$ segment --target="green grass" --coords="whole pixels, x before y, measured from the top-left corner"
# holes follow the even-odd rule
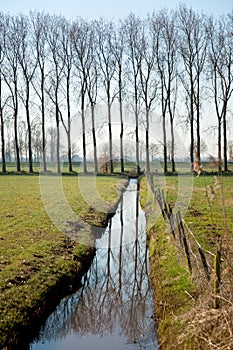
[[[233,200],[233,190],[232,186],[233,182],[233,177],[224,175],[220,179],[222,186],[222,191],[215,188],[215,180],[214,176],[209,176],[203,175],[199,177],[193,176],[193,184],[186,189],[191,195],[191,199],[187,207],[184,218],[190,229],[194,232],[197,239],[208,248],[211,248],[213,242],[211,241],[214,239],[224,231],[226,223],[230,231],[233,232],[233,214],[232,210]],[[179,178],[170,176],[166,178],[166,182],[160,187],[163,188],[166,194],[167,202],[171,204],[174,207],[177,201],[178,193]],[[210,200],[209,194],[210,185],[214,188],[215,194],[215,198]],[[181,190],[185,193],[185,187]],[[224,221],[224,214],[226,217],[226,221]]]
[[[158,331],[159,339],[162,345],[162,349],[184,349],[187,344],[187,349],[196,349],[197,344],[192,344],[191,340],[183,338],[184,343],[178,345],[178,339],[181,334],[184,335],[186,330],[187,324],[182,321],[187,312],[191,311],[194,306],[194,300],[198,301],[205,296],[205,286],[199,289],[201,281],[192,278],[189,273],[185,257],[179,250],[169,229],[167,224],[162,217],[158,204],[154,197],[148,188],[146,179],[142,179],[140,192],[141,194],[141,203],[147,214],[147,220],[148,240],[150,249],[151,269],[151,274],[155,289],[155,301],[156,315],[158,319]],[[216,189],[214,176],[203,174],[198,178],[195,176],[188,181],[187,177],[177,176],[171,176],[161,177],[154,174],[154,182],[155,188],[159,188],[164,191],[167,203],[171,203],[172,207],[177,206],[183,209],[183,217],[189,228],[193,233],[195,237],[204,248],[215,253],[219,237],[222,237],[224,243],[225,234],[233,236],[233,213],[232,209],[233,199],[233,177],[225,175],[220,178],[222,188]],[[210,199],[208,195],[210,186],[214,186],[216,195],[214,199]],[[179,190],[179,186],[182,190],[180,194]]]
[[[147,227],[149,247],[150,251],[151,277],[154,285],[155,293],[155,306],[157,321],[157,332],[164,349],[170,348],[174,334],[178,335],[183,330],[176,318],[190,305],[190,300],[186,292],[192,293],[194,286],[190,278],[189,272],[187,268],[185,259],[178,251],[172,240],[172,235],[168,232],[166,223],[161,216],[159,208],[151,192],[147,188],[147,182],[145,178],[141,182],[140,192],[141,200],[141,204],[145,211],[147,216]],[[177,182],[177,177],[171,179],[169,176],[169,181]],[[163,188],[167,185],[163,183]],[[176,192],[174,186],[174,193]]]
[[[190,173],[190,162],[186,162],[176,162],[176,174],[183,173]],[[154,160],[150,165],[151,171],[157,174],[163,174],[163,166],[164,166],[163,162],[158,160]],[[203,171],[208,174],[214,174],[218,172],[217,164],[213,166],[210,162],[202,162],[203,167]],[[136,163],[132,161],[125,161],[124,165],[126,173],[134,172],[136,169]],[[73,173],[83,173],[83,162],[72,162],[73,169]],[[6,167],[7,172],[12,173],[16,172],[16,162],[7,162]],[[36,174],[37,173],[42,170],[42,163],[38,162],[33,162],[33,169]],[[65,173],[69,173],[68,168],[68,161],[61,161],[61,172]],[[47,169],[52,172],[56,172],[56,162],[47,162]],[[28,162],[23,161],[21,164],[21,171],[28,174],[29,168]],[[94,162],[87,162],[87,168],[88,172],[94,172]],[[117,162],[116,166],[114,170],[116,173],[120,173],[120,162]],[[233,174],[233,162],[228,162],[228,168]],[[172,175],[171,170],[171,162],[168,162],[168,175]],[[146,169],[146,163],[142,161],[140,164],[141,169]],[[1,161],[0,164],[1,167]]]
[[[126,184],[124,177],[116,174],[112,176],[91,174],[86,177],[80,173],[80,164],[74,164],[74,172],[69,175],[67,164],[63,163],[62,176],[55,175],[56,170],[51,163],[48,168],[52,173],[44,175],[28,174],[28,164],[22,164],[22,169],[26,175],[15,174],[15,163],[7,164],[8,176],[0,175],[0,192],[1,196],[0,211],[0,339],[1,345],[14,336],[15,327],[27,323],[41,306],[40,301],[46,300],[46,296],[63,280],[71,280],[80,273],[86,260],[92,255],[92,241],[90,235],[91,225],[101,226],[108,212],[114,210],[119,194]],[[157,203],[147,187],[146,179],[141,180],[141,202],[147,214],[148,237],[150,241],[151,263],[151,273],[155,285],[156,309],[159,320],[159,334],[164,336],[164,342],[175,347],[174,334],[178,335],[185,330],[179,319],[180,315],[191,307],[191,300],[187,293],[195,295],[195,284],[191,281],[185,258],[179,252],[175,246],[166,224],[161,217]],[[154,175],[155,186],[164,190],[168,202],[185,208],[185,220],[197,239],[205,248],[214,251],[216,239],[228,225],[231,234],[233,229],[233,216],[232,207],[233,201],[232,176],[222,176],[223,194],[217,189],[214,201],[208,198],[207,193],[210,185],[214,185],[214,177],[210,174],[203,174],[199,178],[186,176],[189,172],[188,163],[180,164],[180,169],[185,173],[183,177],[179,174],[163,177],[162,168]],[[135,174],[135,163],[128,163],[126,173]],[[75,236],[84,222],[84,226],[75,243],[66,236]],[[39,165],[35,164],[34,170],[39,172]],[[120,171],[119,163],[115,170]],[[89,163],[88,170],[92,169]]]
[[[72,165],[73,171],[74,172],[70,173],[74,175],[78,173],[83,173],[83,163],[81,162],[73,162]],[[136,170],[136,163],[131,161],[125,161],[124,165],[125,167],[125,173],[128,173]],[[6,171],[9,173],[16,173],[16,162],[7,162],[6,165]],[[47,165],[47,170],[50,172],[57,173],[56,162],[47,162],[46,167]],[[22,163],[21,161],[21,172],[26,175],[29,171],[29,166],[28,162],[23,161]],[[69,174],[68,166],[68,162],[66,161],[61,161],[61,172],[64,174]],[[35,173],[39,173],[43,168],[42,163],[38,162],[34,162],[33,165],[33,170]],[[94,163],[92,162],[87,162],[87,171],[91,173],[95,172],[94,171]],[[114,169],[114,172],[119,173],[120,173],[120,163],[119,161]],[[0,168],[1,166],[1,161],[0,163]]]
[[[81,189],[77,176],[63,176],[47,175],[43,176],[48,196],[41,197],[40,177],[35,175],[20,176],[16,175],[0,176],[0,192],[1,196],[0,209],[0,333],[0,345],[3,345],[14,337],[15,330],[21,325],[30,321],[30,317],[40,309],[46,299],[46,295],[63,280],[72,280],[75,276],[79,275],[92,254],[93,254],[90,224],[100,226],[102,221],[106,218],[108,210],[112,209],[119,198],[120,192],[126,184],[126,180],[119,176],[98,176],[94,178],[90,176],[83,177],[82,186],[92,188],[94,183],[97,189],[95,195],[91,199],[85,196],[85,187]],[[77,242],[71,241],[59,228],[59,224],[51,220],[46,210],[49,206],[55,210],[58,223],[65,217],[59,210],[63,208],[64,203],[56,202],[60,197],[50,195],[49,188],[59,182],[68,204],[65,204],[72,212],[77,221],[84,220],[86,224],[82,234],[82,240]],[[75,226],[76,222],[70,222],[67,230],[68,236],[73,230],[78,231]],[[104,203],[98,207],[98,199]],[[94,208],[90,215],[90,207]]]

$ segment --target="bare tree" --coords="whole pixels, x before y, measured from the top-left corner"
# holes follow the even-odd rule
[[[194,141],[195,127],[194,123],[196,118],[197,153],[200,159],[200,121],[201,99],[201,78],[203,71],[206,57],[208,38],[208,34],[206,30],[206,19],[204,15],[200,16],[191,9],[188,9],[185,5],[181,5],[177,14],[179,18],[179,49],[183,62],[184,71],[180,75],[187,97],[190,127],[190,155],[191,165],[194,161]]]
[[[14,130],[14,145],[15,149],[16,167],[18,173],[21,169],[20,155],[20,151],[18,137],[18,122],[19,100],[18,92],[19,78],[19,53],[21,41],[20,31],[18,27],[18,21],[16,17],[8,17],[5,24],[8,28],[6,40],[5,45],[5,50],[6,64],[3,69],[2,73],[4,77],[4,80],[8,87],[10,92],[11,98],[11,106],[13,110]]]
[[[174,121],[177,92],[178,59],[177,50],[177,36],[176,19],[175,14],[171,11],[169,12],[165,9],[156,14],[154,13],[151,18],[151,30],[153,34],[155,44],[154,53],[156,57],[156,69],[158,73],[161,107],[162,120],[163,142],[164,175],[168,170],[167,157],[168,159],[167,125],[169,120],[170,124],[171,142],[171,155],[172,171],[175,172],[175,154],[174,149],[175,145],[174,130]]]
[[[168,114],[170,123],[170,132],[171,136],[170,151],[170,158],[172,166],[172,172],[175,172],[175,148],[174,125],[174,121],[176,105],[177,95],[178,58],[177,51],[177,40],[178,32],[176,26],[176,17],[175,12],[170,11],[169,15],[165,9],[158,14],[159,17],[158,20],[161,26],[160,42],[157,44],[160,46],[157,58],[159,60],[158,64],[158,68],[160,73],[161,87],[162,91],[162,98],[165,101],[162,101],[163,129],[164,133],[166,133],[165,129],[166,127],[166,114]],[[167,144],[166,146],[166,150],[164,150],[164,156],[167,155]],[[167,142],[166,134],[163,140]],[[166,167],[164,167],[164,171],[166,171]]]
[[[20,15],[18,18],[18,29],[20,32],[21,40],[21,44],[19,48],[19,63],[21,67],[23,75],[24,85],[23,89],[26,92],[22,92],[21,99],[25,107],[27,124],[28,140],[29,169],[29,172],[33,173],[33,166],[32,143],[32,136],[30,114],[30,91],[31,83],[36,67],[37,63],[34,59],[33,54],[33,47],[34,47],[31,35],[28,18],[26,16]]]
[[[50,58],[51,68],[49,78],[49,85],[47,89],[47,92],[55,108],[55,115],[57,136],[56,143],[56,155],[57,169],[57,173],[61,173],[60,160],[60,119],[61,115],[60,106],[59,90],[61,86],[61,82],[63,77],[64,62],[65,61],[61,59],[60,52],[62,50],[61,43],[61,23],[65,20],[61,17],[55,16],[51,17],[47,27],[47,41],[49,46],[50,52]]]
[[[94,46],[94,31],[93,31],[89,34],[92,35],[93,40],[91,48],[89,55],[89,59],[87,71],[87,89],[89,101],[91,108],[91,120],[92,136],[93,146],[94,166],[94,170],[97,174],[98,170],[97,148],[96,136],[95,123],[95,108],[97,97],[99,76],[98,69],[97,57]]]
[[[231,15],[227,17],[222,17],[218,22],[211,19],[209,23],[210,41],[209,58],[210,70],[210,74],[212,85],[215,106],[218,122],[218,169],[220,174],[222,171],[222,126],[223,126],[224,148],[223,146],[224,167],[224,171],[228,171],[227,162],[227,112],[229,101],[232,95],[233,89],[233,38],[232,34],[233,26],[233,20]]]
[[[142,32],[142,24],[141,19],[132,14],[126,19],[124,27],[124,32],[126,39],[127,46],[128,68],[128,73],[129,81],[132,86],[133,103],[134,107],[135,123],[135,139],[136,161],[136,169],[138,176],[140,173],[139,147],[139,121],[140,101],[140,97],[141,93],[140,88],[140,70],[142,59],[142,52],[139,43],[141,42]]]
[[[32,37],[35,42],[35,48],[36,46],[35,52],[37,64],[37,70],[35,73],[37,79],[33,79],[32,83],[40,102],[41,118],[42,143],[42,155],[43,171],[45,172],[47,171],[46,156],[46,141],[45,118],[45,85],[47,72],[46,71],[47,53],[48,55],[46,40],[46,30],[47,16],[42,13],[37,12],[35,13],[31,13],[32,28]]]
[[[113,50],[113,39],[112,32],[114,31],[114,27],[112,22],[106,22],[102,19],[96,22],[96,29],[97,49],[97,53],[99,60],[99,65],[101,72],[102,82],[106,95],[107,100],[108,116],[109,145],[109,155],[110,169],[110,173],[113,173],[114,168],[113,163],[113,155],[112,132],[112,124],[111,107],[117,93],[115,86],[113,86],[113,80],[115,76],[116,68],[116,57]]]
[[[140,49],[142,53],[142,61],[140,67],[139,66],[140,74],[141,94],[145,107],[146,122],[145,123],[146,135],[145,139],[146,163],[146,172],[148,173],[150,172],[149,143],[149,122],[150,114],[152,107],[154,101],[157,96],[158,79],[155,68],[156,60],[155,32],[151,28],[146,27],[147,20],[143,24],[144,28],[140,44]]]
[[[74,63],[79,80],[79,84],[80,88],[79,89],[81,104],[81,109],[82,131],[82,139],[83,161],[83,169],[84,173],[87,173],[86,147],[86,137],[85,114],[85,109],[87,89],[87,80],[88,74],[87,70],[89,62],[91,56],[92,44],[92,36],[91,34],[92,30],[88,22],[81,19],[75,21],[72,26],[72,30],[71,35],[73,45],[74,53]]]
[[[64,120],[61,113],[61,120],[65,130],[67,136],[68,152],[67,150],[68,160],[68,164],[69,172],[73,172],[72,165],[72,156],[71,133],[71,83],[73,63],[73,47],[71,39],[71,27],[68,21],[63,20],[61,24],[61,47],[62,49],[60,53],[60,59],[64,61],[65,86],[65,94],[67,113],[67,124]]]
[[[3,100],[3,89],[2,89],[4,77],[3,79],[2,68],[2,67],[4,63],[5,50],[6,30],[5,17],[1,12],[0,15],[0,113],[1,133],[1,146],[2,166],[2,173],[6,173],[6,164],[5,143],[5,132],[4,123],[5,125],[4,116],[4,107],[7,101],[7,98],[4,103]]]
[[[123,174],[124,170],[124,154],[123,139],[124,131],[123,108],[123,98],[125,87],[124,74],[123,76],[124,70],[124,50],[125,40],[123,30],[123,26],[121,23],[120,25],[117,29],[116,27],[113,33],[113,37],[112,39],[113,43],[112,47],[113,53],[115,57],[116,63],[116,73],[118,85],[118,99],[119,103],[120,121],[120,127],[121,125],[120,134],[120,155],[121,171]]]

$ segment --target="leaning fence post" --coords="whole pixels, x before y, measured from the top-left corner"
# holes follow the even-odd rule
[[[160,189],[157,189],[156,194],[156,198],[159,204],[162,214],[164,219],[166,219],[166,216],[164,212],[162,200],[162,197]]]
[[[190,273],[191,275],[192,273],[192,268],[190,255],[188,247],[187,239],[185,235],[185,233],[183,230],[183,242],[185,250],[185,252],[187,260]]]
[[[208,280],[210,280],[210,274],[208,266],[204,252],[202,248],[200,247],[198,247],[198,249],[201,259],[206,275]]]
[[[169,202],[168,207],[168,216],[170,225],[171,231],[175,239],[175,227],[174,223],[173,210],[171,205]]]
[[[181,215],[179,211],[178,210],[177,217],[177,221],[179,233],[180,243],[182,246],[182,240],[183,242],[184,248],[190,273],[191,275],[192,273],[192,268],[190,255],[188,247],[187,239],[185,233],[183,224]]]
[[[214,260],[214,308],[217,309],[218,309],[220,305],[219,304],[219,296],[218,298],[220,291],[220,278],[221,280],[220,271],[220,266],[221,254],[219,250],[218,250],[215,255]]]
[[[162,190],[162,196],[163,210],[165,214],[165,218],[168,217],[168,211],[166,202],[164,192],[164,190]]]
[[[180,246],[182,246],[182,238],[181,225],[179,212],[177,212],[176,215],[177,226],[179,235],[179,238]]]

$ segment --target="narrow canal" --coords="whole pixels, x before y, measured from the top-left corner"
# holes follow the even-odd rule
[[[137,188],[137,181],[132,179],[122,197],[116,213],[109,222],[108,226],[100,238],[96,238],[96,255],[89,270],[82,280],[82,287],[74,294],[62,300],[56,309],[50,316],[42,327],[38,336],[30,345],[30,350],[68,350],[88,350],[92,349],[99,350],[109,349],[113,350],[132,349],[157,349],[156,326],[154,321],[153,292],[150,282],[148,251],[146,243],[146,220],[145,215],[140,206]]]

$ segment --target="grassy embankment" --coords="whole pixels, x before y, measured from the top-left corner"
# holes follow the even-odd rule
[[[156,200],[148,188],[146,178],[141,181],[141,198],[142,204],[147,214],[148,235],[151,259],[151,273],[155,288],[155,305],[158,324],[158,332],[161,349],[233,349],[233,337],[232,333],[233,325],[233,248],[232,244],[233,228],[233,213],[232,209],[233,201],[233,176],[222,176],[218,185],[213,176],[203,174],[199,178],[193,177],[193,187],[191,199],[184,216],[187,238],[191,238],[189,242],[192,257],[193,269],[191,276],[189,271],[184,251],[179,245],[170,232],[168,222],[163,219]],[[192,233],[204,249],[214,253],[220,248],[222,256],[221,268],[220,307],[217,311],[213,308],[214,302],[214,291],[213,256],[206,254],[207,260],[211,268],[211,277],[209,282],[206,277],[196,249],[193,245]],[[154,176],[154,187],[159,187],[165,191],[167,202],[174,206],[176,202],[182,207],[182,201],[177,191],[183,179],[176,176],[168,176],[162,179],[158,176]],[[182,190],[188,198],[190,191],[190,182],[185,193],[185,182]],[[211,194],[211,185],[216,195]]]
[[[0,333],[0,347],[14,340],[18,332],[23,330],[25,325],[36,326],[36,322],[44,316],[44,312],[49,310],[62,294],[67,293],[71,285],[76,286],[82,273],[89,264],[94,252],[90,226],[82,227],[82,236],[78,238],[78,242],[73,241],[68,238],[70,233],[75,234],[80,228],[78,222],[66,222],[68,236],[64,235],[49,218],[42,202],[39,183],[40,179],[39,175],[2,175],[0,179],[1,202],[0,207]],[[61,176],[61,181],[62,190],[69,205],[77,216],[77,221],[83,220],[88,224],[100,226],[106,219],[108,210],[113,209],[127,181],[121,176],[98,176],[94,179],[92,176],[82,177],[82,195],[79,188],[77,176]],[[94,180],[97,191],[86,202],[83,193]],[[54,175],[43,177],[43,181],[47,178],[48,189],[58,177]],[[100,211],[98,204],[98,194],[104,202],[103,211]],[[49,201],[48,205],[53,205],[51,198],[43,199]]]

